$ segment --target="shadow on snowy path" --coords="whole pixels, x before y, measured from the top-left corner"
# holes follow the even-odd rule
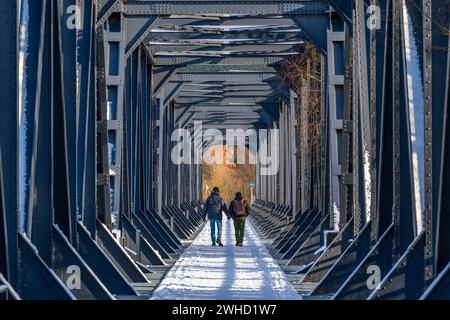
[[[271,256],[268,250],[248,222],[246,225],[244,247],[236,247],[234,239],[234,229],[232,221],[224,219],[222,238],[225,247],[210,246],[210,227],[208,222],[195,240],[186,250],[153,293],[152,299],[188,299],[192,300],[205,299],[239,299],[254,300],[261,299],[274,300],[301,299],[281,269]]]

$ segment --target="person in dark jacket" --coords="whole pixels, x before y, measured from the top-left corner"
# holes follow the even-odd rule
[[[234,200],[230,203],[229,210],[229,216],[233,218],[235,231],[236,246],[243,246],[244,234],[246,217],[249,215],[249,207],[246,200],[243,199],[241,193],[237,192]]]
[[[228,213],[225,202],[222,199],[219,194],[219,187],[214,187],[210,195],[207,199],[204,206],[204,219],[206,220],[207,215],[210,221],[211,231],[211,236],[212,246],[216,246],[216,242],[219,246],[223,246],[221,241],[222,225],[222,211],[224,211],[228,217]],[[217,225],[217,237],[215,230]]]

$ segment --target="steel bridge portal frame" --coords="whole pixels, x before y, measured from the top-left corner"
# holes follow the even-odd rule
[[[321,195],[320,207],[306,208],[309,223],[285,254],[293,265],[300,260],[304,244],[314,241],[314,231],[335,230],[335,237],[330,243],[322,236],[318,241],[326,248],[311,259],[304,281],[317,284],[310,294],[331,296],[335,299],[430,299],[450,297],[450,240],[445,231],[449,229],[449,143],[448,109],[449,81],[449,37],[439,27],[444,0],[423,0],[421,10],[404,1],[381,0],[327,1],[201,1],[44,0],[28,2],[27,60],[20,56],[20,0],[4,0],[0,5],[1,24],[0,97],[2,116],[0,120],[0,282],[5,287],[2,297],[32,299],[112,299],[122,296],[138,296],[132,282],[148,282],[141,265],[164,265],[180,247],[179,239],[192,234],[202,192],[200,165],[194,163],[177,166],[170,162],[171,134],[175,128],[189,128],[196,117],[207,118],[211,104],[250,105],[245,122],[234,117],[232,109],[224,109],[224,126],[234,127],[277,128],[281,134],[281,151],[288,155],[275,176],[257,176],[257,198],[276,210],[277,217],[288,212],[292,218],[304,219],[294,187],[299,177],[295,136],[296,112],[301,100],[288,86],[277,87],[281,60],[297,53],[303,42],[313,42],[321,51],[323,64],[322,113],[323,147]],[[420,24],[419,58],[422,70],[424,150],[412,150],[411,131],[415,121],[409,103],[410,93],[404,4],[412,20]],[[183,19],[242,21],[253,18],[285,19],[286,26],[266,26],[258,33],[282,35],[283,39],[237,41],[226,23],[200,27],[183,23]],[[423,188],[419,195],[412,153],[419,152],[423,159]],[[374,288],[365,287],[368,267],[379,266],[382,281]],[[80,290],[69,285],[71,265],[76,265],[83,274]],[[368,17],[377,4],[380,9],[380,28],[365,28]],[[199,32],[196,39],[169,38],[168,33]],[[24,61],[28,76],[19,79],[19,61]],[[229,35],[227,41],[209,34],[215,29]],[[423,193],[423,212],[416,212],[416,202]],[[204,49],[204,42],[223,48],[218,50]],[[153,38],[155,29],[168,38]],[[113,238],[120,233],[121,245]],[[228,65],[240,66],[238,72]],[[448,27],[448,16],[442,23]]]

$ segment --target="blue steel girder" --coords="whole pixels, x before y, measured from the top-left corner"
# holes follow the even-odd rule
[[[322,15],[314,16],[293,15],[292,19],[302,30],[302,31],[311,42],[322,51],[325,55],[327,51],[327,42],[325,36],[330,23],[329,15],[323,14]]]
[[[450,300],[450,261],[448,263],[436,277],[433,281],[428,288],[420,298],[420,300]]]
[[[234,97],[240,97],[244,98],[249,97],[278,97],[286,100],[288,99],[284,86],[277,83],[272,83],[272,86],[265,83],[246,85],[245,84],[239,85],[222,85],[218,84],[214,86],[196,82],[192,83],[186,83],[182,90],[178,93],[178,97],[206,97],[204,98],[213,97],[217,98]]]
[[[179,82],[169,82],[167,85],[168,88],[165,88],[164,93],[164,104],[166,105],[170,103],[174,98],[178,96],[183,89],[184,84],[185,83],[181,81]]]
[[[183,91],[192,91],[205,92],[209,91],[214,92],[233,93],[234,92],[238,93],[242,92],[253,91],[257,92],[260,91],[270,91],[283,90],[287,86],[282,86],[276,83],[266,83],[262,82],[248,83],[235,84],[228,82],[218,82],[214,83],[204,82],[198,82],[194,83],[186,83],[183,88]]]
[[[76,154],[76,42],[76,28],[67,28],[67,21],[70,16],[69,6],[74,5],[75,1],[67,1],[63,2],[51,3],[54,17],[56,35],[53,45],[54,54],[53,69],[55,80],[53,89],[56,93],[53,101],[54,105],[54,111],[53,118],[54,122],[53,133],[54,150],[53,165],[54,183],[61,188],[54,188],[54,206],[55,222],[61,229],[72,243],[76,241],[75,231],[77,218],[76,201],[76,157],[70,156]]]
[[[17,104],[18,106],[17,92],[18,88],[17,81],[17,55],[18,23],[17,19],[18,15],[18,9],[16,5],[16,0],[9,0],[0,2],[0,14],[2,18],[0,21],[0,37],[5,45],[0,46],[0,55],[5,58],[0,59],[0,104],[2,107],[2,117],[0,117],[0,155],[2,159],[0,168],[2,179],[0,182],[0,189],[2,200],[0,211],[0,220],[2,220],[0,234],[0,271],[12,285],[15,285],[17,273],[17,235],[18,227],[16,214],[7,214],[17,212],[18,208],[17,195],[17,171],[14,167],[18,161],[17,155],[18,121],[19,118]]]
[[[331,197],[330,195],[331,204],[325,204],[331,206],[330,211],[336,208],[340,208],[340,192],[342,179],[341,170],[341,165],[339,161],[339,157],[341,145],[338,142],[339,134],[342,129],[342,120],[340,117],[340,111],[344,106],[343,96],[339,95],[340,89],[342,89],[344,84],[343,66],[343,46],[345,35],[343,31],[336,31],[332,29],[327,29],[327,65],[328,86],[327,91],[329,108],[328,110],[329,150],[329,154],[331,181]],[[346,218],[339,216],[330,215],[335,228],[338,226],[341,228],[346,224]]]
[[[242,72],[237,71],[237,72],[212,73],[208,74],[202,73],[178,73],[173,76],[171,80],[174,81],[197,82],[210,81],[228,81],[232,82],[237,81],[253,82],[257,81],[266,82],[271,82],[280,81],[281,77],[276,73],[258,72],[250,73],[246,72]]]
[[[172,46],[220,46],[227,45],[231,46],[242,45],[269,45],[273,46],[282,45],[291,45],[302,44],[306,40],[300,29],[295,27],[288,29],[277,29],[268,31],[265,29],[253,31],[251,26],[238,26],[242,27],[242,31],[230,31],[226,28],[225,31],[219,30],[215,32],[180,30],[173,31],[169,30],[152,29],[145,40],[145,44],[149,45]]]
[[[125,2],[124,7],[124,13],[132,15],[180,15],[195,16],[200,15],[208,17],[220,17],[226,15],[244,15],[253,16],[282,15],[303,14],[307,15],[312,14],[324,14],[328,9],[327,1],[301,0],[288,1],[284,0],[261,1],[253,0],[247,1],[243,0],[239,0],[231,2],[227,1],[184,0],[180,1],[176,1],[164,0],[147,2],[147,1],[130,0]]]
[[[204,98],[213,97],[223,98],[232,97],[242,98],[253,97],[262,97],[267,98],[272,97],[277,94],[271,91],[267,92],[253,90],[253,91],[228,92],[227,91],[223,92],[218,90],[214,92],[205,92],[197,90],[183,90],[178,94],[177,98],[198,97]]]
[[[96,86],[98,91],[96,95],[96,133],[97,137],[96,146],[96,187],[97,209],[97,214],[95,218],[95,226],[97,218],[110,225],[111,221],[111,202],[109,168],[109,156],[108,133],[108,117],[107,113],[108,107],[108,101],[106,81],[106,71],[107,67],[104,37],[104,31],[102,27],[97,27],[96,34],[96,48],[97,46],[96,63],[97,74],[96,79]]]
[[[176,72],[176,67],[170,66],[166,66],[162,67],[157,67],[152,69],[152,79],[154,84],[153,95],[153,96],[157,96],[162,88],[166,85],[168,81],[173,80],[174,77]],[[180,81],[184,81],[182,80],[177,80]]]
[[[218,103],[216,104],[224,103],[228,103],[237,104],[241,103],[260,104],[271,104],[276,103],[280,101],[280,99],[276,97],[268,97],[270,98],[262,97],[249,97],[245,98],[241,97],[224,97],[226,98],[218,97],[212,97],[208,98],[204,97],[188,97],[184,98],[178,98],[174,101],[177,103],[184,104],[195,104]]]
[[[98,26],[105,22],[113,12],[119,12],[124,9],[123,8],[123,0],[100,0],[98,4],[98,11],[99,9],[97,16],[97,26]]]
[[[225,68],[216,68],[221,66],[216,66],[200,65],[192,69],[186,69],[182,68],[178,70],[174,80],[178,80],[182,79],[186,80],[183,90],[180,91],[175,101],[178,103],[197,104],[203,102],[224,100],[222,101],[248,104],[253,103],[259,104],[266,102],[273,102],[282,99],[289,99],[284,92],[286,88],[285,84],[281,83],[279,76],[274,69],[252,70],[247,68],[241,69],[234,69],[230,66],[222,66]],[[253,68],[257,66],[245,66]],[[209,69],[200,68],[198,67],[206,67]]]
[[[1,148],[0,151],[0,253],[2,258],[0,261],[0,277],[3,272],[9,279],[9,265],[8,244],[8,236],[7,221],[5,207],[4,203],[3,180],[3,168],[1,154]]]
[[[239,118],[246,118],[245,114],[250,113],[255,117],[262,121],[266,123],[271,123],[273,120],[273,116],[267,110],[267,108],[262,105],[253,105],[218,104],[213,104],[209,105],[205,104],[206,105],[189,105],[183,108],[183,110],[179,117],[177,118],[177,122],[181,128],[187,126],[191,120],[195,118],[197,113],[203,114],[203,118],[206,115],[217,112],[221,112],[226,115],[229,114]],[[219,124],[223,121],[218,121]]]
[[[306,42],[302,41],[297,43],[282,43],[269,45],[264,43],[258,44],[237,44],[231,45],[227,44],[213,45],[193,45],[187,44],[182,46],[169,44],[154,44],[150,46],[151,53],[154,58],[163,57],[181,57],[214,58],[237,57],[286,57],[296,55],[298,54],[298,48]]]
[[[193,106],[190,104],[186,105],[175,105],[175,124],[179,126],[180,127],[184,127],[180,124],[182,124],[188,119],[191,114],[189,111]]]
[[[82,29],[77,32],[78,53],[77,58],[79,77],[78,84],[80,88],[77,104],[78,114],[77,118],[78,124],[77,146],[79,153],[77,159],[77,168],[79,168],[77,175],[77,204],[82,221],[93,237],[95,237],[95,223],[97,206],[95,194],[96,184],[95,174],[96,170],[96,162],[95,153],[96,147],[94,139],[96,127],[96,104],[95,85],[96,81],[95,77],[96,73],[95,57],[96,51],[96,28],[95,1],[92,0],[82,1],[82,8],[83,22]]]
[[[352,23],[352,12],[354,1],[355,0],[331,0],[330,2],[332,7],[347,24],[351,25]]]
[[[80,280],[80,288],[72,288],[71,293],[78,299],[87,299],[114,300],[113,296],[103,284],[85,261],[81,257],[74,247],[70,243],[61,230],[56,225],[52,225],[52,249],[59,254],[53,256],[51,265],[53,270],[64,283],[69,283],[72,274],[70,268],[75,265],[79,268],[80,272],[83,276]]]
[[[449,114],[450,88],[450,36],[448,31],[450,23],[449,4],[443,0],[423,0],[422,7],[423,15],[428,18],[423,18],[422,32],[423,46],[423,75],[425,106],[425,129],[427,133],[425,137],[425,156],[426,160],[425,171],[426,178],[425,187],[426,191],[425,202],[426,209],[425,214],[427,242],[426,252],[427,264],[427,269],[431,274],[426,281],[428,281],[446,266],[450,258],[450,246],[448,238],[444,237],[444,230],[448,230],[449,223],[448,180],[448,165],[450,157],[449,146],[449,134],[450,128],[448,118]]]
[[[83,260],[95,274],[108,290],[115,295],[137,295],[136,291],[117,267],[113,264],[111,260],[91,236],[88,231],[80,221],[77,225],[78,237],[78,243],[77,250],[80,256]]]
[[[49,267],[42,259],[39,255],[36,249],[26,235],[19,233],[18,238],[18,251],[20,254],[20,258],[18,264],[18,272],[22,274],[21,280],[16,287],[16,289],[22,299],[31,299],[70,300],[74,300],[75,296],[70,291],[64,284],[62,280]],[[26,275],[33,275],[31,276],[24,276]]]
[[[367,215],[369,212],[376,223],[375,202],[375,190],[374,163],[375,153],[372,147],[372,143],[375,138],[372,134],[372,126],[371,121],[374,117],[374,106],[369,104],[370,102],[369,72],[373,69],[364,67],[370,65],[369,54],[367,47],[369,39],[366,28],[357,28],[352,28],[353,34],[353,59],[355,63],[353,79],[355,94],[353,99],[355,116],[353,118],[358,120],[354,124],[355,132],[360,131],[355,134],[355,139],[359,139],[358,145],[359,156],[358,163],[354,166],[361,166],[358,169],[358,176],[352,177],[356,185],[358,179],[358,185],[363,187],[353,189],[354,195],[357,199],[358,214],[355,213],[355,231],[359,229],[367,223]],[[364,0],[355,0],[355,25],[364,25],[366,21]],[[362,155],[369,155],[369,160],[364,160]]]
[[[6,278],[0,273],[0,285],[2,288],[2,293],[5,298],[6,296],[6,300],[21,300],[20,296],[19,295]]]
[[[355,186],[351,220],[341,211],[342,229],[349,235],[333,242],[318,261],[331,260],[325,255],[331,252],[338,262],[321,282],[334,290],[342,284],[334,297],[383,298],[448,297],[450,247],[448,239],[449,146],[448,106],[449,92],[449,36],[435,23],[445,0],[423,0],[423,32],[421,41],[416,41],[421,57],[424,98],[424,158],[424,229],[419,230],[420,212],[416,212],[412,163],[411,136],[412,119],[409,112],[403,7],[404,1],[371,0],[335,1],[217,1],[193,0],[165,1],[82,0],[83,28],[76,31],[66,27],[68,8],[76,0],[31,2],[28,38],[26,111],[21,121],[27,119],[26,142],[17,143],[19,117],[17,107],[16,66],[17,30],[15,1],[6,0],[0,7],[2,18],[0,35],[9,45],[1,47],[0,105],[5,106],[0,123],[0,271],[14,285],[14,272],[33,276],[20,276],[18,292],[26,298],[82,298],[83,293],[72,294],[64,285],[67,263],[77,262],[91,281],[89,297],[113,298],[110,294],[136,294],[128,282],[146,280],[133,261],[142,262],[129,246],[132,259],[121,248],[105,225],[96,220],[97,213],[110,213],[110,187],[96,172],[114,179],[113,210],[123,210],[129,232],[139,241],[148,241],[138,232],[139,227],[149,237],[156,235],[144,218],[147,213],[157,207],[160,215],[164,206],[182,202],[196,198],[200,187],[198,166],[176,168],[170,161],[170,133],[177,126],[190,128],[194,120],[202,120],[204,129],[279,127],[284,142],[281,153],[292,156],[280,166],[280,173],[275,176],[258,178],[257,185],[266,186],[265,199],[287,205],[294,201],[288,186],[295,190],[295,132],[291,123],[297,117],[293,93],[288,94],[277,69],[254,71],[250,65],[278,65],[286,56],[295,55],[305,37],[323,50],[323,81],[330,81],[324,89],[324,132],[331,147],[324,162],[331,165],[324,179],[339,178],[336,190],[351,181]],[[17,209],[17,154],[25,155],[25,222],[24,233],[17,233]],[[337,16],[348,25],[365,25],[368,4],[377,2],[382,8],[382,31],[353,30],[346,35]],[[337,155],[341,153],[338,137],[345,130],[353,133],[353,167],[343,175]],[[367,281],[364,276],[367,266],[381,263],[382,285],[374,290],[353,290]],[[259,18],[267,26],[246,39],[240,30],[215,30],[214,26],[231,26],[246,23]],[[108,142],[113,142],[116,148],[114,156],[125,159],[123,172],[108,164]],[[93,32],[118,16],[127,29],[105,30],[105,38]],[[112,263],[108,254],[127,270],[107,269],[115,280],[95,275]],[[352,108],[352,117],[340,119],[342,104]],[[95,194],[95,182],[104,183],[104,199]],[[351,64],[343,65],[343,50],[352,50]],[[117,111],[116,117],[108,118],[108,106]],[[351,33],[353,45],[341,47]],[[107,136],[123,129],[124,133],[115,139]],[[224,65],[244,65],[239,72]],[[353,91],[343,99],[341,87]],[[165,25],[154,25],[156,17],[161,17]],[[281,20],[295,21],[284,29]],[[92,248],[99,229],[99,246]],[[17,152],[17,145],[26,147],[26,153]],[[213,65],[214,71],[203,69],[205,64]],[[324,269],[316,262],[311,270]],[[179,68],[194,65],[201,70]],[[125,99],[126,109],[121,115],[121,105]],[[103,258],[101,263],[94,262],[100,253]],[[369,212],[371,222],[364,226]],[[103,62],[93,63],[98,55]],[[372,189],[365,189],[370,180]],[[334,252],[333,245],[342,247]],[[119,73],[109,72],[117,67]]]
[[[194,58],[199,58],[205,61],[216,58],[224,58],[230,55],[235,55],[241,58],[246,57],[265,59],[269,57],[278,62],[277,56],[295,55],[295,51],[286,50],[302,43],[299,39],[295,41],[279,38],[278,33],[285,34],[287,31],[298,36],[302,31],[294,33],[295,27],[289,18],[296,17],[294,20],[298,25],[300,17],[305,18],[302,22],[307,28],[311,26],[310,22],[320,16],[324,17],[321,21],[327,21],[328,3],[324,2],[311,1],[275,1],[275,3],[266,1],[255,1],[230,4],[226,2],[192,1],[182,1],[178,2],[168,1],[154,1],[150,4],[139,1],[126,1],[123,10],[124,14],[146,26],[144,31],[140,33],[139,42],[148,33],[153,20],[156,15],[161,17],[153,30],[157,31],[158,37],[152,42],[151,37],[147,40],[151,48],[154,61],[159,57],[165,58],[172,64],[184,64],[183,60],[190,61]],[[186,39],[184,33],[215,33],[220,32],[223,38],[223,33],[233,33],[233,38],[235,32],[244,32],[248,34],[249,30],[254,32],[249,39],[211,39],[205,43],[205,50],[192,46],[196,44],[203,46],[202,42],[195,43],[202,39]],[[245,23],[257,17],[264,22],[272,22],[272,24],[243,28],[227,26],[227,23]],[[255,32],[276,33],[275,37],[269,38],[255,39]],[[252,45],[251,51],[246,51],[245,47],[237,50],[230,50],[245,44]],[[316,29],[310,29],[308,37],[317,42],[319,38],[312,34]],[[161,38],[161,32],[170,31],[171,39]],[[178,38],[178,43],[173,43],[175,33],[179,33]],[[211,24],[209,25],[198,25],[199,21]],[[177,48],[191,45],[183,50]],[[221,44],[223,51],[216,46]],[[225,45],[231,46],[229,51]],[[202,14],[202,9],[207,11]],[[139,41],[134,41],[136,46]],[[166,49],[162,51],[158,47]],[[253,12],[257,6],[257,11]],[[172,45],[173,49],[167,45]],[[197,21],[195,24],[191,21]]]
[[[105,222],[109,227],[112,221],[108,215],[119,215],[121,196],[120,190],[121,186],[121,181],[123,138],[123,119],[124,85],[126,58],[126,41],[124,34],[127,26],[123,17],[117,13],[109,17],[103,31],[103,40],[104,54],[105,64],[106,68],[104,69],[105,83],[106,88],[100,88],[106,90],[107,108],[104,120],[107,126],[108,152],[108,162],[109,188],[110,186],[109,194],[111,202],[111,212],[105,212],[106,218]]]
[[[29,108],[34,111],[32,120],[34,124],[33,128],[29,133],[29,139],[32,143],[30,155],[33,160],[29,164],[28,172],[30,181],[29,194],[24,196],[35,200],[28,204],[25,216],[26,218],[22,226],[30,239],[39,251],[41,258],[48,264],[51,260],[51,232],[43,232],[50,229],[53,219],[52,179],[51,175],[52,169],[52,131],[51,82],[47,80],[52,78],[51,41],[51,9],[50,2],[48,1],[32,9],[39,18],[32,23],[36,28],[36,33],[29,32],[30,38],[37,37],[36,42],[40,45],[36,46],[36,51],[31,51],[27,63],[36,64],[35,70],[31,67],[29,76],[31,81],[27,84],[36,88],[35,96],[29,100]]]

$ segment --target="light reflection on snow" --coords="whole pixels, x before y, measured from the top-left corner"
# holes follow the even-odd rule
[[[154,292],[152,299],[244,299],[248,300],[257,299],[301,299],[278,265],[271,256],[267,249],[248,223],[246,227],[246,236],[243,247],[234,247],[234,229],[231,221],[224,220],[222,239],[225,247],[211,246],[210,241],[210,228],[208,223],[195,240],[169,272]]]

